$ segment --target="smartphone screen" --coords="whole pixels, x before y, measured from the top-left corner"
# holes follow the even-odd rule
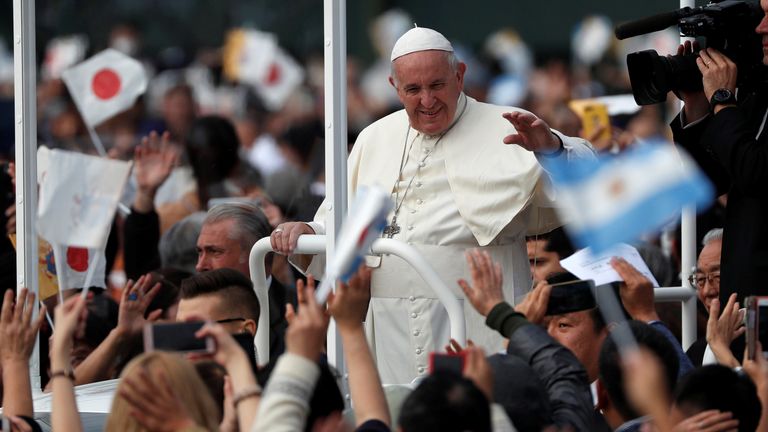
[[[546,315],[555,315],[591,309],[596,307],[594,281],[590,280],[577,280],[568,282],[553,284],[550,294],[549,301],[547,306]]]
[[[757,304],[757,338],[762,346],[764,356],[768,356],[768,298],[763,297],[759,297]]]
[[[457,354],[447,353],[443,354],[435,352],[432,352],[429,359],[430,363],[430,373],[441,372],[448,372],[460,375],[463,373],[465,355],[464,357],[463,351]]]
[[[144,327],[144,347],[146,352],[156,351],[155,350],[197,353],[213,352],[213,341],[209,338],[195,338],[195,334],[206,322],[199,321],[197,322],[157,323],[149,324]]]

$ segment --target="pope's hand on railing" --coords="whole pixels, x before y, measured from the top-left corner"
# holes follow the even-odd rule
[[[296,247],[299,236],[305,234],[315,234],[314,230],[307,224],[302,222],[287,222],[277,226],[270,236],[271,246],[275,252],[286,255],[292,254]]]

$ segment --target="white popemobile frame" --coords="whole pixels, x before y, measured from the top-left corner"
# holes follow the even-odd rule
[[[16,176],[17,258],[17,287],[27,286],[38,293],[36,215],[37,201],[36,154],[37,150],[36,99],[35,18],[35,0],[13,0],[13,26]],[[325,110],[325,128],[326,154],[326,184],[329,196],[325,236],[302,236],[296,252],[334,254],[335,240],[347,208],[346,36],[346,0],[324,0]],[[446,307],[450,318],[452,335],[463,342],[465,338],[465,327],[460,304],[419,254],[404,243],[382,238],[373,244],[372,252],[394,254],[406,259],[435,291]],[[263,258],[271,249],[268,239],[263,239],[255,244],[250,256],[251,275],[262,309],[256,339],[260,362],[269,358],[268,332],[269,314],[267,297],[268,289],[264,275]],[[696,291],[684,286],[656,289],[656,301],[682,301],[683,345],[686,349],[696,338]],[[695,209],[685,209],[682,218],[682,281],[686,280],[696,262],[695,225]],[[328,335],[328,360],[340,370],[344,370],[340,339],[332,323]],[[37,343],[30,364],[31,385],[39,394],[40,378]],[[694,0],[680,0],[680,7],[695,7]],[[39,309],[36,303],[35,316]]]

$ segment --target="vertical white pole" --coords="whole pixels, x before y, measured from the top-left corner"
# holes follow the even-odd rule
[[[326,261],[330,262],[334,252],[337,236],[347,211],[347,129],[346,54],[346,0],[324,0],[324,100],[326,189],[330,195],[327,196],[326,245]],[[349,400],[348,393],[347,377],[340,337],[332,320],[328,331],[327,344],[328,360],[343,376],[343,387],[347,404]]]
[[[683,287],[687,287],[687,279],[696,263],[696,209],[692,207],[683,209],[682,213],[681,228],[681,274]],[[682,303],[682,343],[683,349],[687,349],[697,339],[696,324],[696,295],[683,302]],[[680,8],[689,7],[695,7],[695,0],[680,0]],[[687,39],[681,36],[681,44]],[[678,105],[682,108],[682,102]]]
[[[35,226],[37,201],[37,182],[36,155],[37,151],[36,108],[35,0],[13,0],[14,93],[16,185],[17,263],[17,287],[27,287],[39,297],[37,266],[38,244]],[[33,392],[40,392],[39,345],[37,341],[30,362],[30,375]],[[39,303],[35,302],[34,317],[39,311]]]

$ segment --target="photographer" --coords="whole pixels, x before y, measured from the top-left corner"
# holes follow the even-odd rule
[[[703,90],[696,92],[677,92],[685,104],[681,114],[671,122],[674,139],[690,153],[714,183],[719,194],[728,193],[722,253],[720,302],[725,305],[731,293],[737,293],[739,301],[752,294],[768,295],[768,287],[764,283],[768,276],[768,206],[768,196],[763,189],[768,182],[768,137],[764,130],[768,105],[768,87],[761,83],[753,92],[737,92],[738,65],[716,49],[708,48],[700,52],[696,64],[702,75]],[[761,0],[761,8],[766,15],[754,30],[763,37],[763,64],[768,65],[768,0]],[[678,48],[678,54],[691,54],[695,48],[689,41]]]

